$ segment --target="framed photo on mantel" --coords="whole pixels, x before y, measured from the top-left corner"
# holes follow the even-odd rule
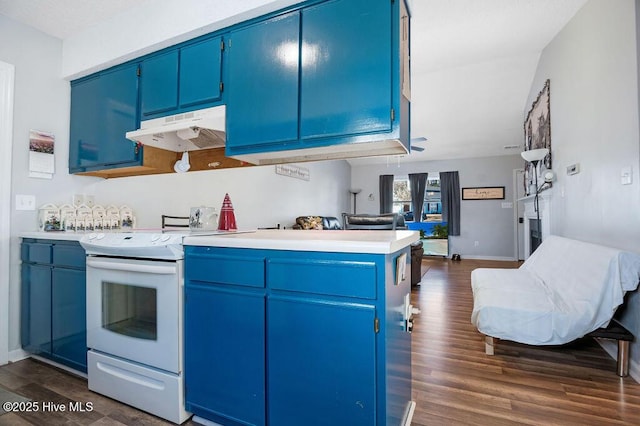
[[[462,200],[488,200],[505,199],[505,186],[499,187],[474,187],[462,188]]]

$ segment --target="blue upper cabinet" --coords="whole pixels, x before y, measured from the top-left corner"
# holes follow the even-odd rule
[[[103,72],[72,82],[71,109],[70,172],[112,177],[140,174],[172,172],[175,158],[163,150],[149,148],[146,152],[125,138],[125,133],[138,128],[141,121],[226,104],[226,156],[255,164],[271,164],[376,155],[394,155],[408,153],[410,134],[409,14],[404,0],[308,0],[289,7],[165,49]]]
[[[222,53],[223,45],[222,37],[217,37],[183,47],[180,51],[179,104],[183,107],[212,103],[221,99],[222,81]]]
[[[226,156],[256,164],[275,164],[282,162],[335,158],[346,158],[372,154],[372,142],[385,142],[377,145],[375,155],[406,154],[409,137],[409,96],[408,85],[402,88],[404,78],[408,83],[408,36],[405,44],[401,44],[401,27],[408,24],[408,14],[403,0],[330,0],[319,2],[309,2],[298,10],[231,32],[231,45],[228,52],[227,131]]]
[[[391,132],[392,87],[391,38],[391,2],[387,0],[339,0],[324,3],[302,10],[302,59],[300,109],[301,113],[300,130],[302,139],[331,136],[352,135],[371,132]]]
[[[138,65],[134,63],[103,72],[86,79],[74,81],[71,85],[71,117],[69,159],[69,167],[70,173],[84,172],[140,164],[141,155],[139,148],[125,137],[125,133],[138,128]]]
[[[222,37],[218,36],[189,44],[149,57],[142,62],[141,71],[141,116],[142,120],[176,113],[212,105],[221,100],[222,90],[222,54],[223,50]]]
[[[179,54],[178,49],[149,58],[143,61],[141,67],[141,106],[142,120],[150,116],[177,109],[178,105],[178,72]]]
[[[227,55],[227,151],[257,145],[281,145],[298,139],[299,36],[300,18],[299,12],[295,12],[277,17],[231,32]]]
[[[69,158],[69,169],[71,173],[85,171],[86,167],[99,164],[98,156],[101,149],[102,132],[94,128],[99,124],[96,118],[101,114],[101,104],[98,100],[102,95],[100,75],[99,75],[71,85],[70,135]]]

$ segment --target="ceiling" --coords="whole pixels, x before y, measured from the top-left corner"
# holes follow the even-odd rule
[[[412,17],[411,34],[412,138],[425,137],[428,141],[418,142],[426,150],[401,157],[398,161],[423,161],[517,154],[523,145],[522,122],[530,106],[526,104],[541,51],[588,0],[410,0]],[[0,0],[0,14],[24,23],[63,40],[94,25],[147,2],[156,3],[167,0]],[[387,157],[350,160],[353,165],[388,161]]]

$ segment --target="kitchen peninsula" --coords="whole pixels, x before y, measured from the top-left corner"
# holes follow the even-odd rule
[[[410,244],[419,238],[415,231],[326,231],[264,230],[251,233],[185,237],[185,365],[186,409],[199,417],[223,424],[299,424],[404,425],[410,423],[414,405],[411,401],[411,333],[413,308],[410,304]]]

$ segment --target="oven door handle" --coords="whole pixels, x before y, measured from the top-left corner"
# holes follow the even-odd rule
[[[117,262],[119,263],[96,260],[91,258],[87,258],[86,266],[98,269],[132,272],[148,273],[153,274],[168,275],[177,273],[177,269],[175,264],[167,265],[154,265]]]

